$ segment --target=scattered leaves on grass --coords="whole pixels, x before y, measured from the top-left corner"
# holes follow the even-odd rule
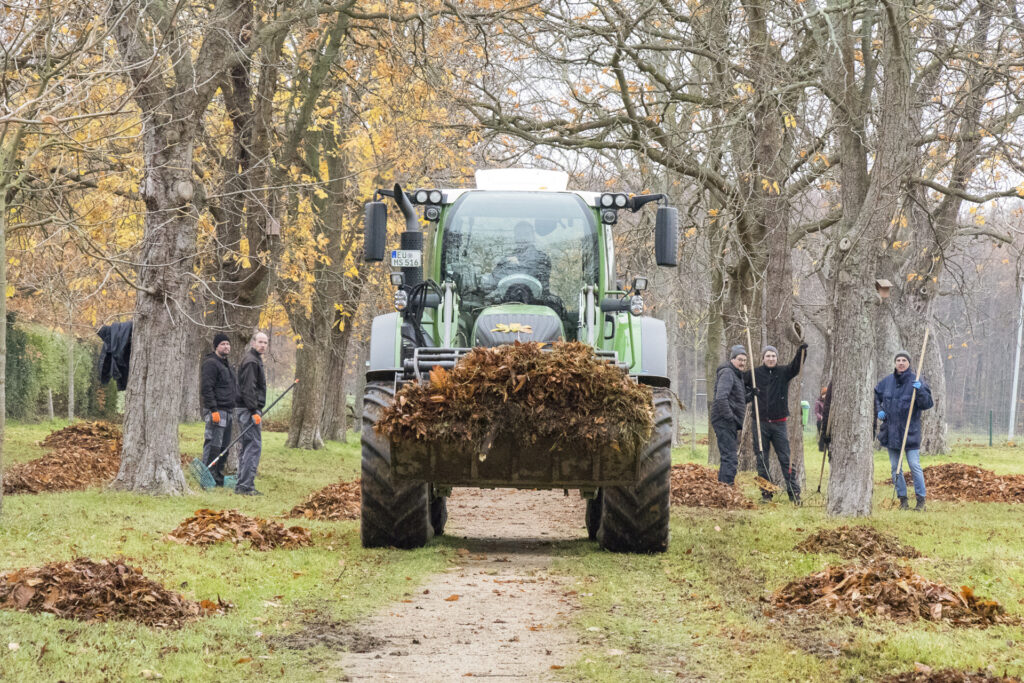
[[[279,523],[256,517],[249,517],[235,510],[216,511],[208,509],[200,509],[167,535],[167,539],[187,545],[209,545],[222,542],[239,543],[249,541],[252,547],[258,550],[269,550],[275,548],[295,548],[312,545],[309,530],[296,526],[286,528]]]
[[[221,601],[191,601],[143,576],[140,569],[130,566],[120,559],[95,562],[87,558],[78,558],[69,562],[55,562],[42,566],[12,570],[0,576],[0,608],[10,609],[32,613],[46,612],[61,617],[92,622],[115,620],[132,620],[149,626],[176,628],[191,620],[207,615],[226,611],[229,605]]]
[[[914,671],[906,672],[880,679],[880,683],[1021,683],[1021,679],[1013,676],[1002,676],[983,671],[977,671],[971,672],[953,669],[944,669],[934,670],[927,666],[917,665]]]
[[[288,420],[281,419],[279,420],[271,420],[263,419],[261,423],[261,432],[288,432],[290,426]]]
[[[303,503],[292,508],[288,517],[333,521],[359,519],[361,511],[361,490],[360,479],[352,481],[343,481],[332,484],[314,493]]]
[[[925,467],[923,471],[928,499],[933,499],[949,501],[1024,503],[1024,475],[997,475],[990,470],[961,463],[944,463]],[[904,475],[909,489],[913,486],[911,474],[905,471]],[[880,483],[890,483],[886,480]]]
[[[673,505],[730,509],[753,509],[755,504],[736,488],[718,481],[716,470],[696,463],[673,465],[671,472],[671,501]]]
[[[970,587],[964,586],[958,591],[940,583],[930,581],[918,575],[909,567],[886,562],[867,565],[827,566],[823,571],[792,581],[774,594],[774,604],[781,608],[818,608],[850,616],[869,614],[904,621],[921,619],[961,626],[984,626],[1003,623],[1015,623],[1019,620],[1006,615],[1002,606],[996,601],[977,598]]]
[[[620,368],[600,360],[589,346],[578,342],[555,343],[545,352],[538,343],[518,343],[490,348],[475,348],[464,356],[450,372],[437,366],[430,372],[430,382],[405,384],[375,426],[380,434],[394,441],[418,440],[477,444],[484,453],[496,439],[512,439],[519,443],[545,441],[563,443],[568,448],[602,448],[608,446],[628,452],[637,452],[648,442],[653,426],[652,390],[631,380]]]
[[[915,558],[922,556],[915,548],[901,543],[897,538],[868,526],[844,526],[820,529],[798,544],[794,549],[807,553],[819,553],[830,552],[835,553],[846,559],[878,559],[889,557]]]

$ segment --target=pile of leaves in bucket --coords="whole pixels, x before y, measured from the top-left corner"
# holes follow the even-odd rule
[[[379,433],[393,441],[461,442],[475,444],[484,453],[499,439],[563,444],[567,448],[614,448],[627,452],[637,452],[648,442],[653,426],[652,390],[631,380],[619,368],[598,359],[591,347],[579,342],[555,343],[545,352],[538,343],[516,343],[512,345],[472,349],[449,371],[436,366],[430,373],[430,383],[408,383],[399,391],[394,402],[383,413],[376,426]]]
[[[131,620],[150,626],[176,628],[191,620],[204,616],[225,612],[231,606],[219,599],[215,602],[210,600],[192,601],[143,576],[141,570],[126,564],[121,559],[96,562],[86,558],[78,558],[68,562],[55,562],[42,566],[14,570],[0,576],[0,608],[17,610],[31,613],[46,612],[61,617],[93,622],[113,620]]]
[[[993,471],[960,463],[944,463],[927,467],[923,469],[928,498],[948,501],[1024,503],[1024,475],[997,475]],[[913,486],[910,472],[904,472],[908,490]]]
[[[934,669],[924,664],[916,663],[914,670],[882,678],[878,683],[1021,683],[1021,679],[1015,676],[999,675],[984,671],[966,671],[948,668],[942,669]]]
[[[33,461],[13,465],[4,472],[3,490],[4,494],[31,493],[76,490],[107,483],[116,475],[119,469],[122,435],[120,426],[105,422],[84,422],[71,425],[48,435],[40,444],[55,449],[50,453]]]
[[[187,545],[205,546],[223,542],[242,543],[248,541],[256,550],[270,550],[276,548],[289,549],[312,545],[312,541],[308,530],[297,526],[287,528],[276,522],[260,518],[249,517],[235,510],[216,511],[208,509],[199,509],[167,535],[167,539]]]
[[[977,598],[970,587],[964,586],[958,591],[940,583],[930,581],[918,575],[909,567],[882,561],[866,566],[851,565],[826,567],[823,571],[792,581],[774,594],[774,604],[781,608],[802,608],[826,610],[849,616],[874,615],[901,621],[921,619],[936,622],[943,622],[958,626],[1016,623],[1020,620],[1006,615],[999,602]]]
[[[730,509],[751,509],[756,506],[735,487],[718,481],[716,470],[696,463],[676,464],[671,469],[671,501],[673,505]]]
[[[352,481],[342,481],[328,486],[314,493],[303,503],[293,508],[289,513],[289,517],[334,521],[359,519],[361,511],[361,485],[359,479]]]
[[[853,526],[820,529],[798,544],[794,549],[807,553],[835,553],[846,559],[875,559],[889,557],[915,558],[922,556],[915,548],[901,543],[897,538],[868,526],[859,525]]]

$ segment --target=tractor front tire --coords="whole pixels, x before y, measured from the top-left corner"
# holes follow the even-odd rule
[[[633,486],[603,487],[599,523],[596,535],[599,545],[604,549],[615,552],[644,553],[658,553],[667,551],[669,539],[672,419],[671,393],[665,389],[654,389],[654,425],[651,437],[640,457],[638,483]]]
[[[426,545],[435,533],[431,518],[430,487],[426,482],[398,481],[392,480],[390,445],[374,428],[382,413],[394,401],[395,391],[392,383],[372,382],[365,386],[362,422],[361,537],[363,547],[395,547],[405,549],[417,548]]]
[[[586,500],[586,505],[585,522],[589,540],[596,540],[598,531],[600,525],[603,496],[603,489],[599,488],[594,498]]]

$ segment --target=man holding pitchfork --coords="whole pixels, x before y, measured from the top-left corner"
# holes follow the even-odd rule
[[[899,351],[894,357],[895,371],[881,380],[875,388],[875,410],[881,423],[878,428],[877,436],[881,446],[887,448],[891,464],[892,479],[900,502],[900,509],[909,509],[906,482],[902,472],[901,451],[905,452],[912,476],[916,499],[915,511],[924,511],[926,495],[924,477],[920,462],[921,426],[920,415],[922,411],[932,408],[934,404],[930,389],[927,384],[921,381],[910,367],[911,361],[908,351]]]

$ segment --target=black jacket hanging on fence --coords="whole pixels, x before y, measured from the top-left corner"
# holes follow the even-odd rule
[[[100,381],[104,385],[114,378],[119,391],[124,391],[127,386],[131,348],[131,342],[133,323],[131,321],[102,326],[96,334],[104,341],[99,361]]]

